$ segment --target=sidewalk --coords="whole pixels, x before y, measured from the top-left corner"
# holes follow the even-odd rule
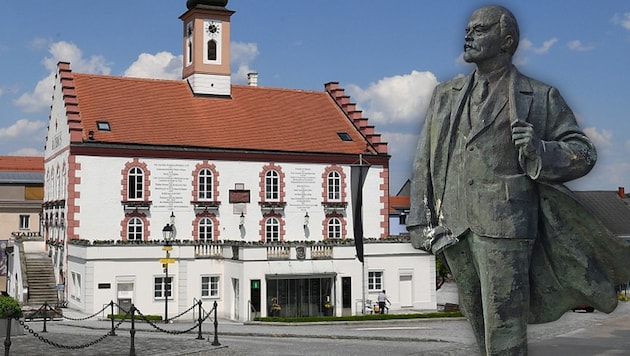
[[[11,337],[10,355],[59,356],[74,353],[84,356],[119,355],[131,355],[131,321],[121,322],[115,321],[115,336],[107,335],[111,330],[111,320],[99,320],[95,317],[91,319],[78,321],[66,319],[46,322],[46,333],[43,320],[24,321],[25,335]],[[185,355],[220,355],[216,351],[227,347],[222,345],[213,345],[214,335],[211,323],[207,321],[203,324],[202,339],[197,339],[198,333],[197,328],[187,333],[181,334],[197,323],[191,320],[180,323],[160,324],[156,322],[155,327],[145,322],[134,322],[135,331],[133,347],[136,355],[162,355],[166,356]],[[74,319],[79,319],[88,316],[71,309],[63,309],[64,316]]]

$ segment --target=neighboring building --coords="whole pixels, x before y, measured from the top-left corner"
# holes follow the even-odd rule
[[[256,74],[251,74],[249,85],[232,85],[230,67],[230,18],[233,12],[224,7],[227,1],[189,1],[183,16],[184,80],[154,80],[74,73],[69,62],[58,65],[45,150],[44,234],[59,273],[57,283],[64,285],[68,305],[92,314],[112,300],[124,307],[134,303],[143,313],[177,315],[198,300],[218,303],[221,316],[238,320],[271,313],[272,300],[277,297],[281,315],[360,314],[362,299],[376,299],[377,292],[386,288],[394,309],[436,310],[434,257],[412,248],[406,239],[389,237],[389,158],[387,146],[337,83],[326,83],[324,92],[258,87]],[[363,189],[363,231],[366,238],[364,266],[357,260],[353,238],[354,205],[351,196],[351,168],[361,162],[370,165]],[[162,245],[172,229],[174,242],[171,251],[163,251]]]
[[[389,213],[390,235],[408,235],[408,232],[406,228],[406,220],[409,213],[410,205],[410,180],[407,180],[395,196],[390,196],[389,203]]]
[[[625,192],[624,187],[619,187],[617,191],[576,191],[575,193],[579,201],[592,212],[592,214],[600,220],[609,230],[612,234],[630,244],[630,201],[628,196]]]
[[[20,239],[40,236],[40,216],[43,198],[44,162],[42,157],[0,156],[0,292],[6,292],[19,299],[21,291],[15,286],[22,277],[20,269],[13,268],[11,264],[14,259],[6,257],[12,257],[15,240]],[[10,276],[7,271],[11,271]]]

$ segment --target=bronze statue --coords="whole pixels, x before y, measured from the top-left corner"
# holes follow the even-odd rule
[[[472,13],[465,31],[464,60],[477,65],[473,74],[445,82],[436,87],[427,113],[414,161],[411,194],[411,210],[408,227],[414,247],[436,254],[442,253],[458,285],[461,310],[469,319],[482,355],[527,355],[527,323],[553,321],[576,305],[589,304],[609,313],[616,307],[615,283],[629,277],[626,266],[621,274],[616,263],[596,262],[629,253],[575,201],[562,183],[578,178],[588,173],[596,162],[596,151],[588,137],[581,131],[571,110],[556,88],[522,75],[511,63],[519,41],[519,28],[514,16],[506,7],[485,5]]]

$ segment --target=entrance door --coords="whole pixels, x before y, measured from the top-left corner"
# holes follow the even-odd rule
[[[252,317],[254,318],[260,315],[261,309],[261,299],[260,280],[251,280],[250,284],[250,288],[251,304],[250,308],[252,308],[251,312],[253,313]]]
[[[342,277],[342,286],[341,290],[342,296],[342,316],[348,316],[352,315],[352,288],[351,277]]]
[[[124,314],[130,310],[133,299],[133,295],[134,283],[132,282],[117,282],[117,302],[119,309],[118,313]]]
[[[413,300],[412,275],[400,275],[399,280],[399,289],[400,293],[399,298],[402,307],[413,307]]]

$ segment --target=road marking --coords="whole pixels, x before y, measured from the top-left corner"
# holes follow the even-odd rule
[[[371,328],[359,328],[353,329],[359,331],[378,330],[412,330],[425,329],[429,329],[429,327],[375,327]]]

